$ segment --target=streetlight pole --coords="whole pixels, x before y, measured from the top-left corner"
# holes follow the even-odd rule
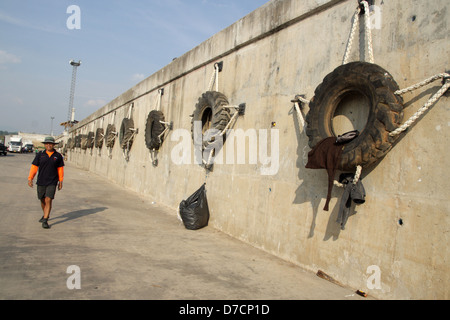
[[[51,136],[54,136],[53,131],[53,121],[55,118],[56,117],[51,117]]]
[[[69,103],[68,120],[68,125],[66,128],[68,132],[69,125],[70,126],[75,120],[75,110],[73,107],[74,96],[75,90],[76,79],[77,67],[81,66],[81,61],[75,62],[77,61],[72,60],[68,63],[73,66],[72,75]]]

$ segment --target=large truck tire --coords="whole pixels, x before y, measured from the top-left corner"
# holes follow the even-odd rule
[[[310,109],[306,117],[307,126],[306,131],[309,141],[309,145],[312,149],[322,140],[328,137],[337,136],[333,130],[332,120],[339,103],[349,94],[356,93],[366,97],[370,109],[367,124],[358,137],[344,145],[338,169],[345,171],[353,170],[358,166],[366,167],[376,162],[391,150],[395,138],[388,135],[402,124],[403,116],[403,99],[394,93],[400,89],[390,74],[378,65],[364,62],[353,62],[338,67],[324,78],[323,82],[316,88],[314,96],[310,103]]]

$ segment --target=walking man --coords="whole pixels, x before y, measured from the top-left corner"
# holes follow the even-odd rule
[[[64,172],[64,163],[62,155],[54,149],[55,144],[55,139],[52,137],[47,137],[44,141],[45,151],[38,152],[32,164],[28,179],[28,183],[29,187],[33,188],[33,179],[38,172],[37,185],[37,192],[38,198],[41,202],[41,207],[43,211],[43,216],[39,221],[44,229],[49,229],[48,221],[52,207],[52,202],[55,196],[56,189],[61,190],[63,186]]]

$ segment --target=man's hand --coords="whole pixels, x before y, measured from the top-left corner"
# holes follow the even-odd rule
[[[28,184],[30,188],[33,188],[33,180],[28,180]]]
[[[63,187],[63,183],[61,180],[58,184],[58,190],[60,191]]]

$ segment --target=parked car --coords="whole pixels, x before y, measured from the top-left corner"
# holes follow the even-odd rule
[[[2,154],[6,156],[7,154],[7,147],[2,143],[0,143],[0,155]]]
[[[27,144],[22,148],[22,152],[25,153],[33,152],[34,148],[33,144]]]

